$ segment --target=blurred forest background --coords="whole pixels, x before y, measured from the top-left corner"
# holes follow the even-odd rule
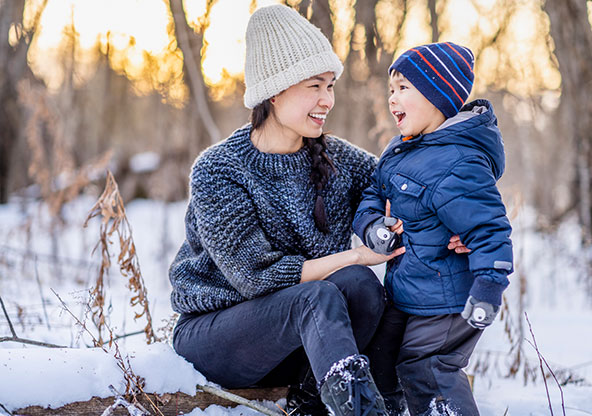
[[[249,14],[259,7],[275,1],[237,0],[0,0],[0,204],[17,195],[44,199],[58,219],[62,205],[83,192],[100,192],[107,167],[113,172],[125,201],[140,197],[174,202],[186,198],[188,169],[199,152],[248,121],[249,114],[242,104],[243,85],[244,33]],[[336,105],[326,124],[329,131],[377,154],[397,132],[387,108],[386,70],[395,56],[413,45],[437,41],[452,41],[471,47],[476,57],[476,82],[470,99],[482,97],[492,100],[506,144],[507,169],[500,185],[507,204],[534,206],[540,230],[552,229],[567,215],[578,215],[586,244],[592,241],[592,0],[287,0],[287,4],[297,9],[325,32],[346,67],[336,86]]]

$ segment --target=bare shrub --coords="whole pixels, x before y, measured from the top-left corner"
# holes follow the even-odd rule
[[[139,305],[140,309],[135,315],[135,319],[145,316],[147,322],[144,330],[148,344],[157,340],[153,328],[146,288],[142,276],[130,225],[126,216],[124,205],[116,182],[111,172],[108,171],[105,189],[91,210],[84,224],[85,228],[93,217],[101,216],[100,237],[95,249],[100,247],[102,260],[95,286],[91,291],[92,302],[91,307],[93,320],[99,332],[98,339],[99,345],[103,344],[102,333],[107,323],[104,309],[105,301],[105,294],[104,279],[108,275],[111,264],[111,255],[109,251],[114,235],[119,239],[119,254],[117,260],[121,274],[128,279],[127,286],[133,294],[129,302],[132,307]]]

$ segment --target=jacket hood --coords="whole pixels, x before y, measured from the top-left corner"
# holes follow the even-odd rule
[[[497,181],[502,175],[505,168],[505,156],[503,140],[497,124],[497,120],[492,106],[488,100],[480,99],[465,104],[457,115],[448,119],[435,131],[415,138],[403,143],[401,136],[395,137],[386,150],[398,145],[430,146],[435,145],[458,145],[478,149],[489,161],[494,175]]]
[[[468,147],[479,150],[490,160],[493,173],[497,181],[502,175],[505,168],[505,156],[503,139],[497,124],[497,120],[492,106],[488,100],[481,99],[470,102],[463,106],[458,114],[447,120],[435,131],[424,136],[421,140],[421,144],[428,145],[442,145],[454,144]]]

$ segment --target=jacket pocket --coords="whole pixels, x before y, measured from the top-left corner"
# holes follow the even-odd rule
[[[409,246],[407,252],[403,255],[400,263],[397,269],[393,270],[389,280],[389,286],[388,290],[396,303],[400,305],[420,310],[446,306],[448,302],[446,291],[440,273],[424,264],[416,255],[413,249]]]
[[[421,199],[421,197],[426,188],[426,185],[416,179],[397,173],[390,178],[391,192],[391,203],[393,212],[397,214],[397,217],[404,219],[411,220],[417,219],[417,208]]]

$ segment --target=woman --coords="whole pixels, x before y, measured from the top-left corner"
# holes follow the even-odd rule
[[[359,353],[367,346],[377,327],[384,309],[384,293],[380,282],[367,266],[381,263],[404,251],[399,250],[389,256],[377,255],[364,246],[351,249],[352,218],[376,163],[375,157],[340,139],[323,135],[324,120],[334,104],[333,86],[343,69],[329,42],[316,27],[289,7],[275,5],[259,9],[251,16],[246,33],[247,49],[245,69],[245,105],[252,110],[252,123],[237,130],[227,139],[203,152],[195,162],[190,178],[190,200],[186,216],[186,239],[170,269],[172,308],[181,314],[174,333],[174,349],[210,380],[228,388],[262,385],[284,385],[303,381],[302,369],[310,368],[307,386],[288,406],[313,406],[297,409],[297,413],[320,414],[317,386],[323,403],[337,415],[366,414],[377,415],[386,413],[383,401],[370,374],[368,359]]]

